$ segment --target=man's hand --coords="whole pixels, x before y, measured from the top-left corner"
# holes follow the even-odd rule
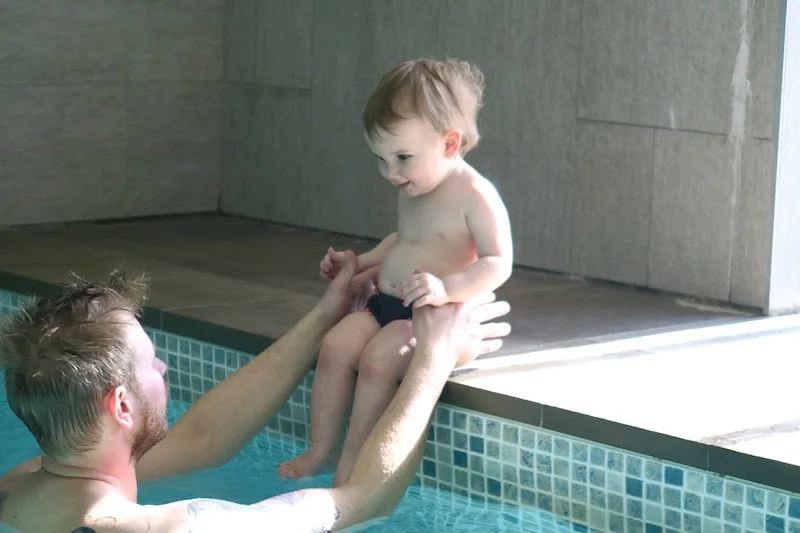
[[[326,291],[318,305],[323,311],[337,321],[346,315],[364,308],[367,300],[375,293],[375,273],[372,269],[363,271],[357,275],[358,269],[358,258],[352,250],[342,252],[344,259],[338,273],[331,281]]]
[[[320,264],[320,276],[329,281],[334,279],[340,272],[346,260],[346,252],[334,250],[332,247],[329,247],[326,254]]]
[[[449,298],[444,284],[442,280],[432,274],[423,272],[419,270],[415,270],[413,276],[399,286],[404,305],[409,306],[413,304],[414,309],[420,307],[427,305],[440,306],[448,302]]]
[[[486,322],[507,315],[511,308],[506,301],[495,302],[495,293],[487,293],[463,303],[450,303],[437,307],[429,305],[413,309],[412,327],[416,346],[427,345],[442,347],[437,352],[450,358],[453,368],[467,364],[479,356],[499,350],[502,345],[501,337],[507,336],[511,329],[509,324],[504,322]]]

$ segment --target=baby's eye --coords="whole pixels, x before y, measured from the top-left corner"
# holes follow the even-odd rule
[[[411,156],[407,154],[400,154],[397,156],[399,160],[403,161],[407,161]]]

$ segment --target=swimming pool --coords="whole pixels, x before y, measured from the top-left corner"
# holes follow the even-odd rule
[[[190,475],[169,478],[142,485],[139,491],[139,504],[158,504],[198,497],[218,498],[245,504],[250,504],[271,496],[307,487],[329,487],[332,482],[332,475],[319,476],[299,481],[284,480],[277,476],[278,464],[304,449],[302,443],[287,437],[261,435],[255,439],[232,460],[221,467]],[[556,533],[574,531],[566,522],[557,520],[553,515],[539,510],[499,504],[483,503],[434,488],[413,486],[409,490],[394,515],[387,520],[370,527],[364,531],[407,532],[527,532]],[[38,454],[38,446],[28,431],[11,411],[6,399],[5,390],[0,381],[0,425],[3,429],[2,450],[0,457],[0,476],[16,465]],[[172,400],[168,407],[168,419],[172,425],[190,405],[178,400]]]
[[[416,485],[411,487],[394,515],[386,522],[372,527],[368,531],[514,531],[539,532],[586,531],[611,533],[800,533],[800,494],[718,474],[709,468],[698,468],[576,437],[545,426],[545,414],[536,426],[440,402],[429,432],[424,457],[416,476]],[[142,487],[140,502],[149,503],[202,496],[249,503],[304,486],[330,486],[329,476],[294,483],[276,477],[277,464],[303,451],[309,425],[312,371],[265,430],[232,462],[220,468],[195,475],[170,479]],[[173,422],[190,404],[251,359],[254,355],[165,330],[145,327],[156,346],[158,356],[167,362],[171,401],[168,415]],[[0,389],[0,472],[36,453],[36,444],[5,405],[5,393]],[[0,314],[17,309],[21,295],[0,289]],[[204,334],[196,327],[191,335]]]

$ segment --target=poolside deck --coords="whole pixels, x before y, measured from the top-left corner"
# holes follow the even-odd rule
[[[794,398],[797,383],[795,359],[800,341],[800,316],[765,318],[731,308],[703,305],[686,298],[518,269],[498,294],[512,304],[512,333],[502,351],[454,374],[443,399],[454,404],[538,425],[548,423],[552,429],[645,453],[669,450],[662,458],[798,491],[800,466],[800,404]],[[0,230],[0,288],[17,290],[18,276],[51,283],[63,282],[71,270],[89,278],[103,278],[117,264],[148,272],[154,281],[150,306],[165,312],[161,323],[213,324],[241,333],[250,347],[281,335],[311,307],[326,286],[318,275],[318,264],[327,246],[365,251],[373,242],[217,214],[205,214],[134,221],[70,224]],[[777,481],[788,476],[795,481]]]

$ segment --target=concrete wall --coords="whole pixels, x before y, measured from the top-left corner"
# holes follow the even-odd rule
[[[214,210],[218,206],[222,60],[222,0],[135,0],[5,0],[0,8],[0,226],[46,222]]]
[[[395,228],[395,191],[383,181],[361,138],[360,114],[369,92],[383,73],[400,61],[421,56],[451,56],[475,62],[487,75],[487,104],[481,115],[483,142],[468,159],[496,183],[510,209],[518,264],[758,306],[766,304],[772,188],[773,93],[777,58],[778,0],[440,0],[335,0],[227,0],[225,6],[222,209],[226,212],[377,238]]]

